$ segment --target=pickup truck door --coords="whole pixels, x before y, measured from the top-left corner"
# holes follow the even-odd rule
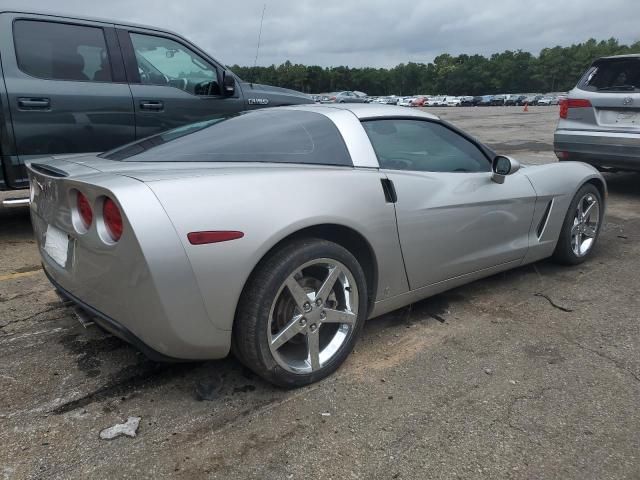
[[[237,80],[234,95],[229,96],[221,94],[224,68],[201,51],[181,38],[168,34],[123,26],[118,28],[118,36],[125,60],[126,69],[134,104],[136,123],[136,137],[141,138],[190,123],[211,119],[246,109],[240,88]]]
[[[392,183],[396,196],[396,213],[399,237],[409,283],[412,290],[489,268],[522,260],[527,252],[529,231],[533,217],[536,195],[531,184],[522,171],[507,177],[503,185],[491,181],[490,162],[485,153],[470,139],[438,122],[405,119],[368,120],[363,123],[378,157],[382,171]]]
[[[125,78],[123,62],[113,26],[105,23],[75,20],[71,22],[44,15],[5,13],[0,16],[0,45],[3,45],[1,58],[7,92],[7,99],[15,142],[15,157],[11,160],[20,165],[7,176],[10,183],[25,180],[24,161],[43,156],[104,151],[135,139],[134,116],[131,94]]]

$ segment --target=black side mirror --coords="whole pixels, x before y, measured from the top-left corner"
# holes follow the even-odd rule
[[[233,76],[233,75],[228,74],[225,70],[225,72],[223,72],[223,94],[226,96],[233,96],[235,93],[235,80]]]
[[[498,155],[493,159],[492,166],[492,172],[493,170],[492,179],[493,181],[499,184],[503,184],[507,175],[511,175],[520,169],[520,165],[518,161],[507,156]]]

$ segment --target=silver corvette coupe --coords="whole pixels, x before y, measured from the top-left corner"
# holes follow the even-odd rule
[[[516,160],[499,155],[446,122],[422,111],[375,105],[322,106],[312,105],[259,110],[188,125],[94,156],[68,156],[30,163],[31,215],[45,272],[59,293],[77,304],[101,326],[136,346],[151,358],[163,360],[221,359],[232,350],[241,361],[271,383],[291,387],[315,382],[337,369],[353,348],[365,320],[473,280],[549,257],[566,264],[579,264],[592,253],[603,221],[607,188],[601,175],[586,163],[564,162],[521,168]]]

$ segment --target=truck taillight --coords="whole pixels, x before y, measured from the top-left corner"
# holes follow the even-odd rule
[[[77,209],[85,229],[89,229],[92,223],[93,215],[92,209],[88,199],[84,194],[78,191],[76,195],[76,201]]]
[[[568,117],[568,112],[570,108],[588,108],[592,106],[591,102],[587,99],[574,99],[568,98],[570,99],[564,99],[560,100],[559,105],[560,105],[559,114],[560,118],[565,119]]]
[[[123,230],[123,223],[121,213],[118,207],[114,201],[108,197],[104,199],[103,208],[103,215],[104,223],[109,234],[113,241],[117,242],[121,237]]]

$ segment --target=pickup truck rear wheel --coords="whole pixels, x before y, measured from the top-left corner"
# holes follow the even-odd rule
[[[244,290],[240,300],[234,327],[234,348],[238,357],[246,366],[271,383],[288,388],[301,386],[315,382],[334,372],[350,353],[362,329],[367,313],[367,288],[364,272],[355,257],[342,246],[325,240],[308,238],[293,241],[284,245],[260,263]]]

